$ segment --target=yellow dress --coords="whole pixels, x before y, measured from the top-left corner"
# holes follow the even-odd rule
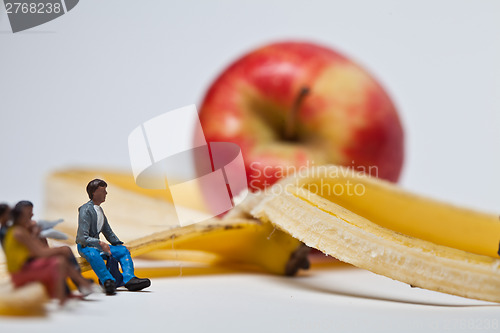
[[[16,240],[14,236],[14,230],[19,227],[13,226],[8,229],[5,236],[3,243],[7,264],[7,269],[11,274],[16,273],[21,270],[23,266],[31,256],[29,249],[23,244]]]

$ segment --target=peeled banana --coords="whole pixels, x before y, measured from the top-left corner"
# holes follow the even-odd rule
[[[408,193],[388,182],[362,175],[354,171],[336,166],[311,168],[307,173],[290,177],[274,185],[251,211],[253,216],[272,223],[306,244],[338,259],[371,271],[418,287],[481,300],[500,302],[500,260],[495,258],[500,234],[500,224],[498,217],[463,209]]]

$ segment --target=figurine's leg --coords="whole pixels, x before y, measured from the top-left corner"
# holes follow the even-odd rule
[[[124,285],[123,280],[123,275],[120,269],[118,260],[112,256],[108,256],[107,260],[106,261],[106,266],[111,275],[115,278],[116,283],[116,287],[119,287]]]
[[[32,282],[41,282],[44,286],[51,298],[57,298],[62,305],[66,299],[65,286],[65,282],[66,276],[64,271],[67,264],[65,258],[57,256],[54,257],[38,258],[26,263],[19,272],[12,274],[12,281],[15,287],[20,287]]]
[[[121,245],[117,245],[115,246],[111,245],[110,248],[112,256],[119,261],[122,269],[123,275],[123,283],[126,284],[131,279],[135,276],[134,273],[134,268],[132,259],[128,250],[125,246]]]
[[[76,258],[72,252],[71,251],[71,256],[69,256],[68,260],[69,262],[77,271],[81,273],[81,268]]]
[[[103,259],[101,257],[99,250],[92,247],[81,247],[79,244],[77,247],[79,254],[86,259],[89,263],[99,279],[101,283],[103,283],[108,280],[116,281],[112,275],[111,275],[107,269]]]

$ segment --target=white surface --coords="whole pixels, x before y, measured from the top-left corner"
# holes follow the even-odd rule
[[[18,320],[2,318],[0,324],[3,332],[41,332],[50,331],[91,332],[90,325],[107,331],[142,332],[154,331],[177,332],[344,332],[406,332],[481,331],[490,325],[489,331],[499,331],[498,305],[441,294],[419,289],[355,268],[344,267],[293,278],[246,274],[234,274],[215,276],[183,277],[155,279],[149,291],[133,293],[124,290],[111,297],[101,294],[89,296],[88,301],[72,303],[61,311],[56,304],[50,304],[48,316],[44,318],[24,319],[21,326]]]
[[[500,38],[500,1],[420,1],[411,3],[398,1],[249,1],[245,3],[225,1],[168,2],[164,1],[84,0],[63,17],[26,32],[11,34],[4,10],[0,9],[0,103],[1,121],[0,200],[12,203],[27,198],[35,202],[35,213],[41,218],[44,176],[53,169],[69,166],[118,167],[130,170],[127,143],[128,134],[141,123],[168,110],[193,103],[199,104],[207,86],[219,71],[238,56],[262,44],[283,39],[301,39],[314,40],[338,49],[368,68],[385,86],[398,106],[406,133],[406,160],[401,184],[408,189],[456,203],[498,213],[500,209]],[[155,280],[151,293],[120,293],[117,297],[79,304],[75,311],[55,311],[48,318],[15,322],[0,317],[2,332],[26,331],[49,332],[56,328],[92,325],[106,326],[122,307],[126,315],[113,323],[126,330],[142,325],[166,331],[283,331],[364,331],[374,328],[378,331],[480,331],[484,320],[498,319],[498,307],[478,306],[476,302],[408,288],[384,278],[358,270],[344,273],[332,272],[305,279],[285,279],[256,275]],[[463,320],[472,320],[472,327],[462,326]],[[437,306],[442,303],[469,306]],[[356,297],[353,293],[377,297]]]

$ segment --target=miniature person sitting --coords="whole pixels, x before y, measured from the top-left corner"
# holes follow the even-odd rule
[[[70,278],[78,288],[82,294],[82,296],[86,296],[93,292],[92,283],[86,279],[76,270],[74,266],[68,263],[68,257],[72,256],[72,252],[70,248],[66,246],[53,248],[49,248],[38,239],[30,230],[33,213],[33,204],[28,201],[19,201],[12,211],[13,225],[8,228],[4,238],[3,245],[6,257],[8,271],[11,275],[12,281],[15,287],[20,287],[31,282],[41,282],[46,289],[50,297],[58,299],[61,305],[65,303],[69,295],[66,290],[66,278]]]
[[[79,208],[78,227],[76,241],[78,251],[82,257],[87,260],[96,274],[108,295],[115,295],[116,284],[116,280],[108,270],[102,256],[107,256],[115,259],[119,262],[123,272],[123,282],[125,287],[131,291],[137,291],[149,287],[151,283],[149,279],[143,279],[135,277],[134,272],[134,268],[130,253],[117,236],[113,232],[103,211],[100,205],[105,201],[107,193],[107,183],[99,179],[94,179],[88,183],[86,190],[90,200]],[[111,245],[104,242],[99,239],[99,234],[102,233]]]

